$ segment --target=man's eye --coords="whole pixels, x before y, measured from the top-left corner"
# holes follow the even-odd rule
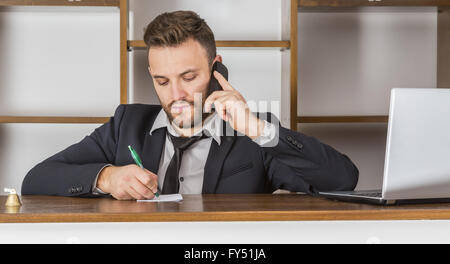
[[[164,86],[168,84],[168,82],[165,82],[161,83],[157,83],[161,86]]]
[[[195,79],[197,77],[195,76],[191,77],[187,78],[188,77],[184,78],[182,78],[186,81],[191,81]]]

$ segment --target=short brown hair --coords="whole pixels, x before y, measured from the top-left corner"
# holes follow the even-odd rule
[[[173,12],[166,12],[159,15],[147,26],[144,36],[144,40],[149,50],[152,47],[174,47],[179,45],[191,38],[197,41],[205,48],[209,63],[213,61],[216,56],[216,46],[213,32],[204,20],[199,15],[192,11],[175,11]]]

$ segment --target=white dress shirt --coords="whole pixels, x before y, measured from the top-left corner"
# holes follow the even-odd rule
[[[179,173],[180,186],[179,193],[184,194],[198,194],[202,193],[204,169],[206,161],[212,141],[215,140],[219,146],[220,144],[221,119],[215,112],[204,121],[203,130],[212,137],[210,137],[199,140],[194,143],[187,149],[183,151]],[[160,190],[162,190],[166,172],[174,153],[174,148],[169,135],[166,135],[158,171],[158,185]],[[167,127],[167,132],[174,136],[180,136],[172,126],[164,110],[161,110],[156,118],[151,130],[150,135],[157,129],[164,127]],[[202,130],[199,130],[194,136],[201,134]]]

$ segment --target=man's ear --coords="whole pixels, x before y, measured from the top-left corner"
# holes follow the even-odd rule
[[[212,70],[212,64],[213,66],[215,62],[218,61],[222,63],[222,56],[220,55],[216,55],[216,56],[213,61],[211,65],[210,66]]]
[[[214,60],[214,61],[218,61],[222,63],[222,56],[220,55],[216,55],[215,59]]]

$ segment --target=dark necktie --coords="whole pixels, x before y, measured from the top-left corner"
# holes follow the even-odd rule
[[[202,136],[186,137],[178,137],[174,136],[167,132],[167,133],[171,139],[175,151],[167,169],[164,180],[162,194],[171,194],[179,192],[179,172],[183,151],[185,150],[194,143],[199,140],[208,137],[202,133]]]

